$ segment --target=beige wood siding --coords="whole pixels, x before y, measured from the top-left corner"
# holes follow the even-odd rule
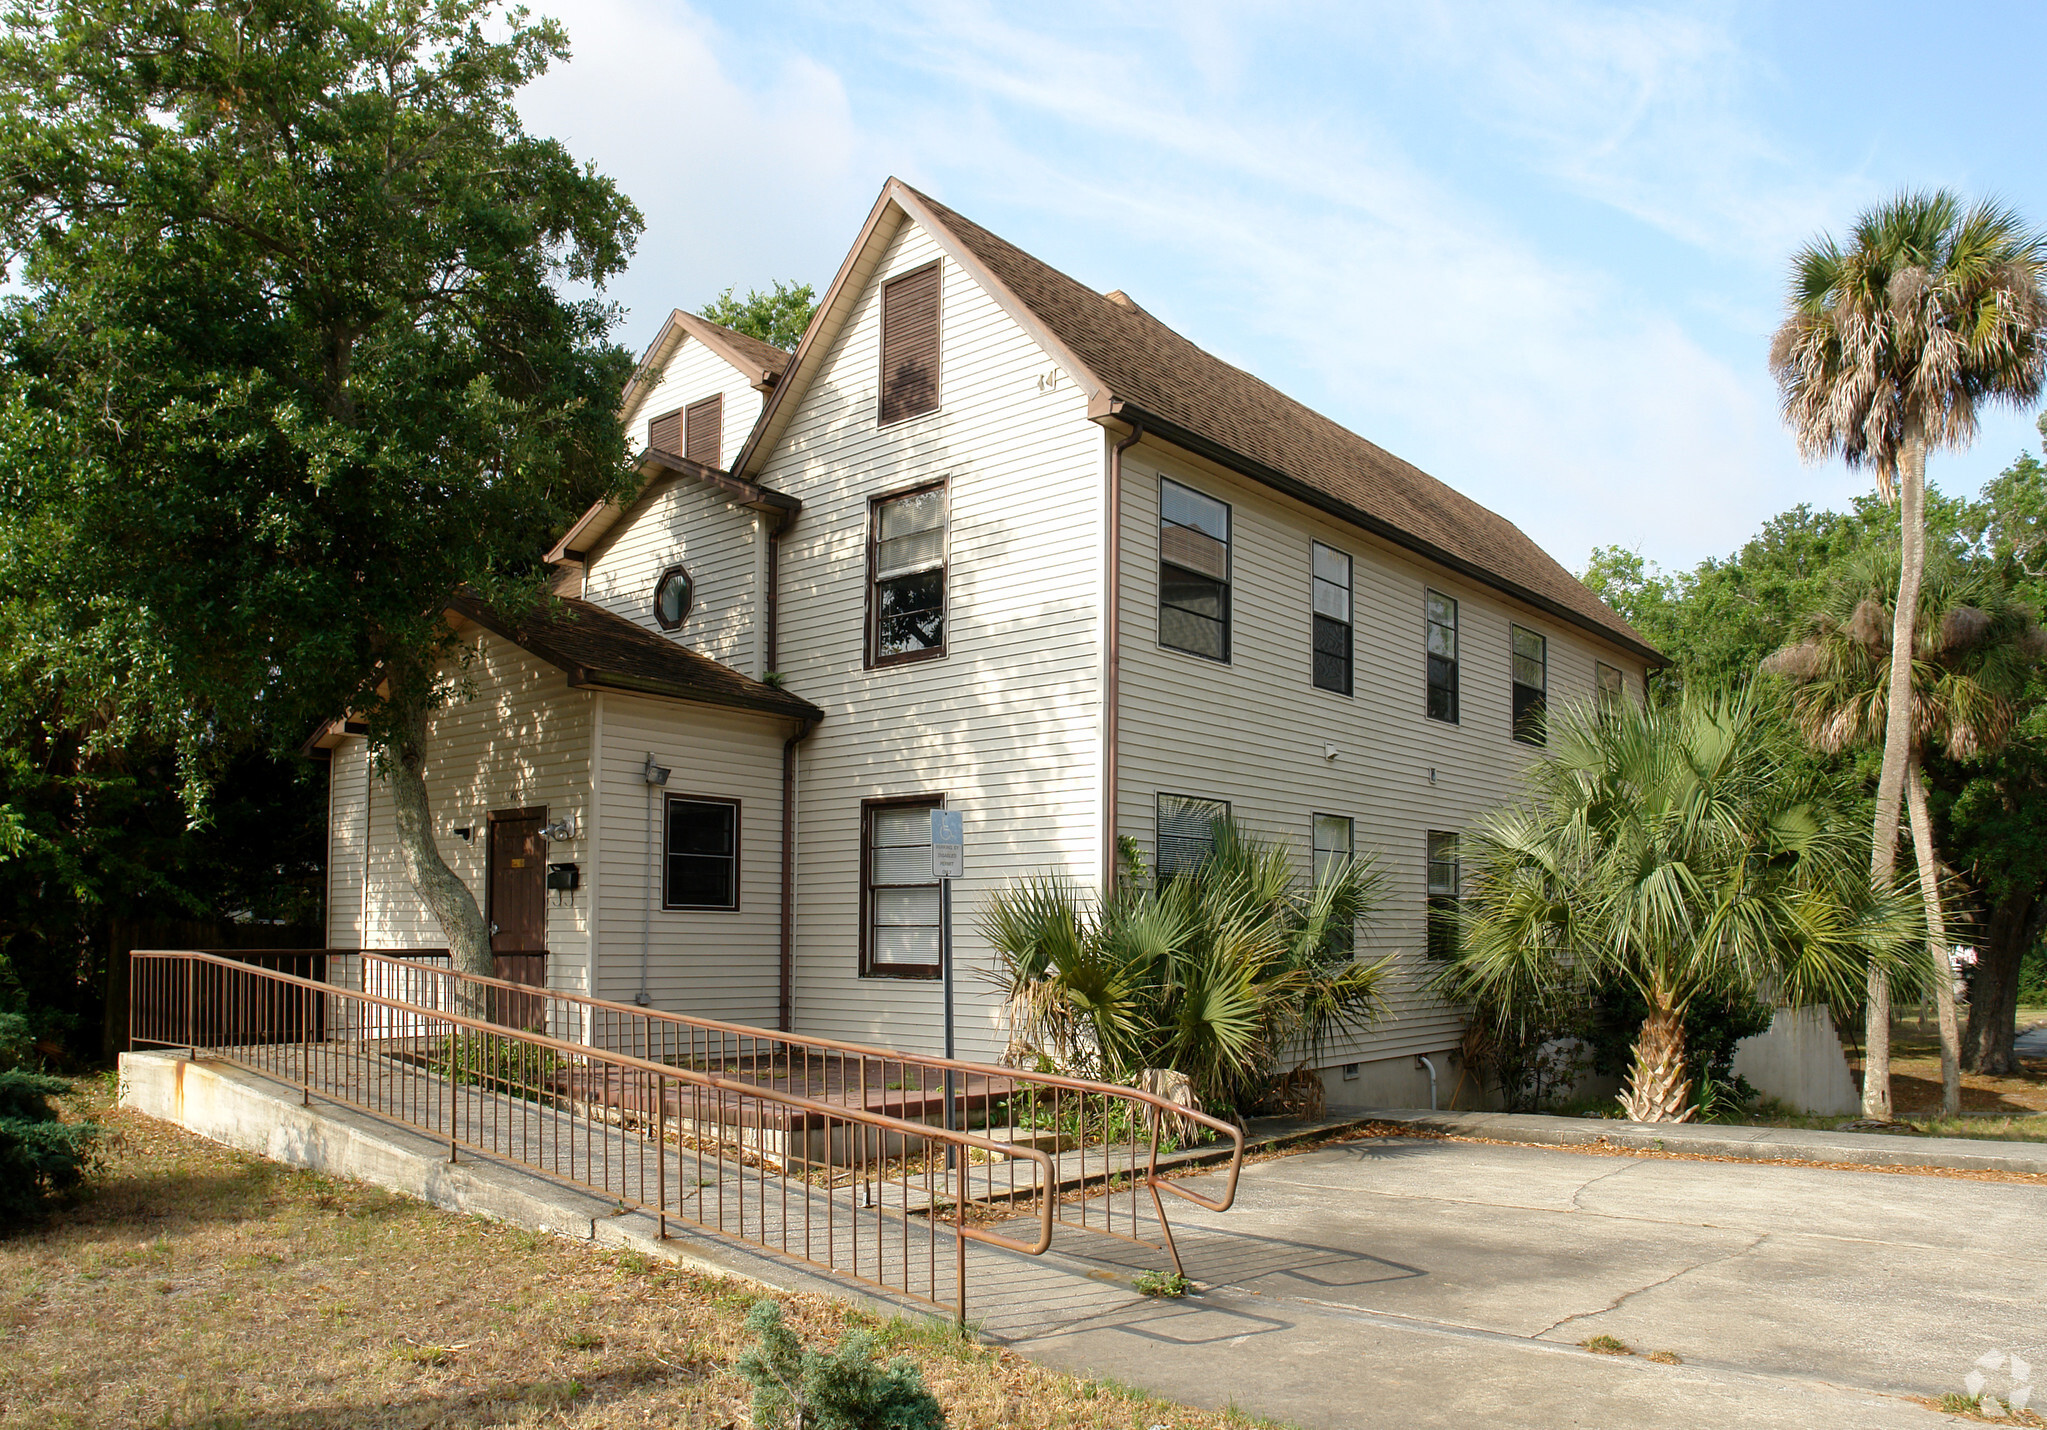
[[[471,697],[442,710],[433,720],[426,777],[437,845],[443,857],[485,907],[489,813],[495,810],[544,806],[550,819],[573,813],[578,823],[578,839],[549,845],[549,861],[579,861],[587,874],[584,890],[547,896],[546,926],[550,985],[579,992],[585,987],[588,940],[592,695],[569,688],[562,673],[495,635],[476,633],[475,658],[463,674]],[[371,778],[364,946],[375,948],[442,947],[445,935],[411,886],[398,851],[389,789]],[[461,825],[475,829],[469,842],[452,832]],[[351,739],[342,749],[360,749],[363,741]]]
[[[1355,1043],[1333,1049],[1330,1062],[1442,1049],[1458,1040],[1461,1019],[1420,987],[1433,966],[1422,956],[1426,832],[1463,830],[1484,813],[1515,797],[1521,772],[1539,752],[1509,736],[1509,623],[1519,623],[1548,637],[1550,703],[1593,699],[1595,659],[1620,666],[1637,698],[1644,676],[1642,661],[1480,586],[1436,569],[1274,493],[1142,444],[1125,457],[1119,831],[1155,855],[1155,797],[1161,791],[1229,800],[1236,818],[1265,834],[1291,842],[1306,873],[1315,812],[1350,817],[1359,852],[1375,854],[1386,877],[1385,904],[1359,941],[1362,954],[1398,954],[1390,1017]],[[1158,478],[1162,475],[1232,504],[1231,659],[1226,665],[1158,645]],[[1312,669],[1311,544],[1318,540],[1353,557],[1353,696],[1315,689]],[[1429,586],[1459,600],[1460,724],[1426,718],[1422,597]]]
[[[583,590],[584,598],[712,658],[756,677],[762,674],[758,593],[765,540],[759,518],[707,483],[684,478],[671,480],[640,506],[592,561]],[[654,586],[663,571],[678,564],[689,571],[695,592],[693,608],[680,629],[662,631],[653,612]]]
[[[333,948],[359,947],[363,942],[365,857],[368,831],[369,799],[367,743],[351,737],[331,750],[329,759],[328,848],[326,922],[326,943]]]
[[[791,689],[823,707],[828,717],[800,751],[796,1026],[813,1033],[929,1050],[941,1045],[941,1000],[937,982],[858,977],[861,800],[940,791],[967,819],[967,877],[955,887],[960,1048],[967,1057],[1000,1053],[999,996],[980,975],[990,964],[974,923],[989,889],[1023,872],[1059,872],[1092,885],[1099,860],[1099,590],[1104,444],[1075,385],[956,263],[942,259],[940,410],[878,427],[880,283],[942,256],[931,236],[907,222],[888,246],[760,479],[804,501],[804,514],[783,546],[781,664]],[[863,669],[868,498],[940,478],[950,481],[948,628],[945,658]]]
[[[781,748],[791,723],[762,716],[606,692],[601,698],[601,802],[594,835],[599,920],[598,996],[630,1003],[638,993],[643,921],[648,945],[648,989],[654,1006],[694,1016],[773,1027],[779,995]],[[642,775],[649,752],[672,773],[656,799],[651,848],[658,862],[662,842],[661,793],[739,801],[739,908],[735,911],[663,910],[658,865],[649,861],[648,787]]]

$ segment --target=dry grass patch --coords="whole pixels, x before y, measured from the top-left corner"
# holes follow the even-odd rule
[[[283,1168],[109,1106],[108,1087],[93,1083],[85,1096],[112,1129],[108,1171],[91,1198],[34,1232],[0,1242],[0,1430],[78,1430],[138,1426],[178,1430],[417,1430],[499,1426],[616,1427],[747,1426],[749,1392],[732,1367],[748,1341],[742,1323],[758,1292],[635,1253],[606,1250],[445,1212],[366,1186]],[[909,1354],[960,1430],[1022,1426],[1210,1430],[1261,1424],[1237,1414],[1195,1411],[1112,1386],[1056,1374],[1013,1355],[957,1340],[945,1327],[874,1323],[829,1298],[787,1297],[788,1323],[810,1342],[832,1346],[856,1324],[874,1331],[883,1355]]]

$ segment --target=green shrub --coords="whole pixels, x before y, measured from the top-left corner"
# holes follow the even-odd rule
[[[781,1304],[764,1298],[754,1305],[745,1323],[758,1342],[740,1358],[737,1369],[753,1388],[753,1421],[762,1430],[945,1430],[945,1411],[925,1385],[920,1371],[908,1358],[899,1356],[883,1367],[875,1362],[871,1338],[861,1331],[849,1332],[835,1352],[824,1354],[805,1347],[798,1336],[783,1323]]]
[[[495,1035],[467,1033],[440,1039],[431,1057],[433,1069],[457,1083],[479,1086],[494,1092],[551,1105],[557,1077],[565,1063],[555,1051]]]
[[[69,1090],[66,1081],[35,1071],[26,1064],[34,1052],[27,1021],[18,1013],[0,1012],[0,1231],[12,1230],[33,1220],[55,1200],[78,1187],[92,1169],[99,1130],[93,1123],[63,1123],[51,1100]]]

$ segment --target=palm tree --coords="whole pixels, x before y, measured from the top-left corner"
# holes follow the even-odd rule
[[[1955,194],[1904,192],[1859,218],[1845,247],[1824,235],[1793,256],[1789,313],[1773,339],[1769,360],[1780,387],[1784,415],[1809,461],[1838,454],[1851,466],[1871,466],[1881,498],[1902,502],[1901,575],[1894,611],[1890,692],[1870,856],[1871,886],[1888,891],[1895,873],[1900,802],[1909,747],[1910,655],[1924,552],[1924,473],[1929,448],[1960,449],[1973,440],[1982,403],[2030,404],[2038,398],[2047,367],[2042,327],[2047,318],[2047,241],[2010,210],[1987,202],[1966,210]],[[1889,1121],[1889,991],[1883,966],[1872,962],[1868,976],[1864,1116]]]
[[[1380,989],[1391,960],[1366,963],[1353,957],[1354,929],[1377,905],[1380,881],[1369,860],[1339,860],[1312,883],[1298,876],[1292,850],[1251,837],[1227,819],[1214,824],[1212,851],[1195,867],[1166,878],[1152,878],[1132,849],[1125,849],[1126,873],[1107,901],[1096,901],[1059,877],[1025,877],[999,892],[982,914],[981,929],[999,957],[999,979],[1008,994],[1013,1053],[1039,1053],[1067,1071],[1131,1082],[1158,1068],[1183,1074],[1202,1103],[1215,1110],[1245,1112],[1283,1058],[1313,1064],[1335,1034],[1370,1023],[1384,1009]]]
[[[2006,742],[2031,669],[2041,659],[2043,634],[2030,611],[1995,583],[1945,552],[1936,552],[1922,572],[1912,651],[1906,794],[1928,939],[1942,1051],[1943,1115],[1960,1112],[1960,1037],[1923,765],[1926,752],[1937,745],[1959,760],[1992,753]],[[1829,755],[1879,744],[1888,728],[1894,621],[1889,607],[1900,586],[1898,552],[1873,552],[1849,566],[1804,621],[1798,640],[1768,657],[1762,669],[1793,681],[1792,717],[1809,743]]]
[[[1456,953],[1438,986],[1499,1008],[1554,998],[1568,986],[1622,983],[1648,1004],[1621,1101],[1629,1116],[1640,1121],[1685,1121],[1696,1113],[1685,1071],[1684,1014],[1702,994],[1731,991],[1807,1004],[1836,999],[1857,985],[1871,957],[1891,958],[1913,930],[1909,901],[1874,896],[1859,868],[1859,841],[1829,809],[1804,795],[1790,767],[1788,731],[1762,714],[1752,696],[1687,693],[1677,705],[1560,709],[1549,717],[1549,757],[1528,770],[1526,800],[1481,821],[1472,845],[1476,871]]]

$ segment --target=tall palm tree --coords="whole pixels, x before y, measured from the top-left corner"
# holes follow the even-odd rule
[[[2046,372],[2047,240],[2008,209],[1988,202],[1966,209],[1954,193],[1902,193],[1859,218],[1845,247],[1824,234],[1793,257],[1788,311],[1769,352],[1785,416],[1808,460],[1839,454],[1850,466],[1872,466],[1881,498],[1902,504],[1901,577],[1894,607],[1891,684],[1870,856],[1871,886],[1888,891],[1895,873],[1900,804],[1910,741],[1910,654],[1924,550],[1924,474],[1928,450],[1965,448],[1976,434],[1978,408],[1987,402],[2026,406],[2037,400]],[[1868,973],[1864,1116],[1889,1121],[1889,990],[1884,968],[1873,962]]]
[[[2031,611],[1993,581],[1945,552],[1936,552],[1922,571],[1912,650],[1906,795],[1927,931],[1942,1051],[1943,1114],[1960,1112],[1960,1036],[1923,765],[1927,750],[1937,746],[1959,760],[1989,754],[2002,746],[2011,730],[2030,670],[2043,654],[2043,634]],[[1899,589],[1899,552],[1875,552],[1849,565],[1803,622],[1798,640],[1767,658],[1762,669],[1793,681],[1792,716],[1809,743],[1830,755],[1881,743],[1889,724],[1893,630],[1891,605]]]
[[[1471,845],[1476,868],[1456,954],[1438,981],[1444,989],[1501,1006],[1555,997],[1561,985],[1622,983],[1639,993],[1649,1008],[1636,1040],[1622,1103],[1629,1116],[1641,1121],[1685,1121],[1696,1113],[1685,1068],[1684,1013],[1699,995],[1730,990],[1805,1004],[1834,1000],[1859,984],[1866,961],[1893,957],[1917,927],[1909,902],[1873,894],[1861,870],[1859,840],[1830,810],[1804,797],[1790,769],[1788,731],[1764,716],[1751,696],[1689,693],[1675,706],[1622,704],[1603,711],[1569,708],[1550,715],[1548,758],[1529,769],[1526,800],[1481,821]]]

